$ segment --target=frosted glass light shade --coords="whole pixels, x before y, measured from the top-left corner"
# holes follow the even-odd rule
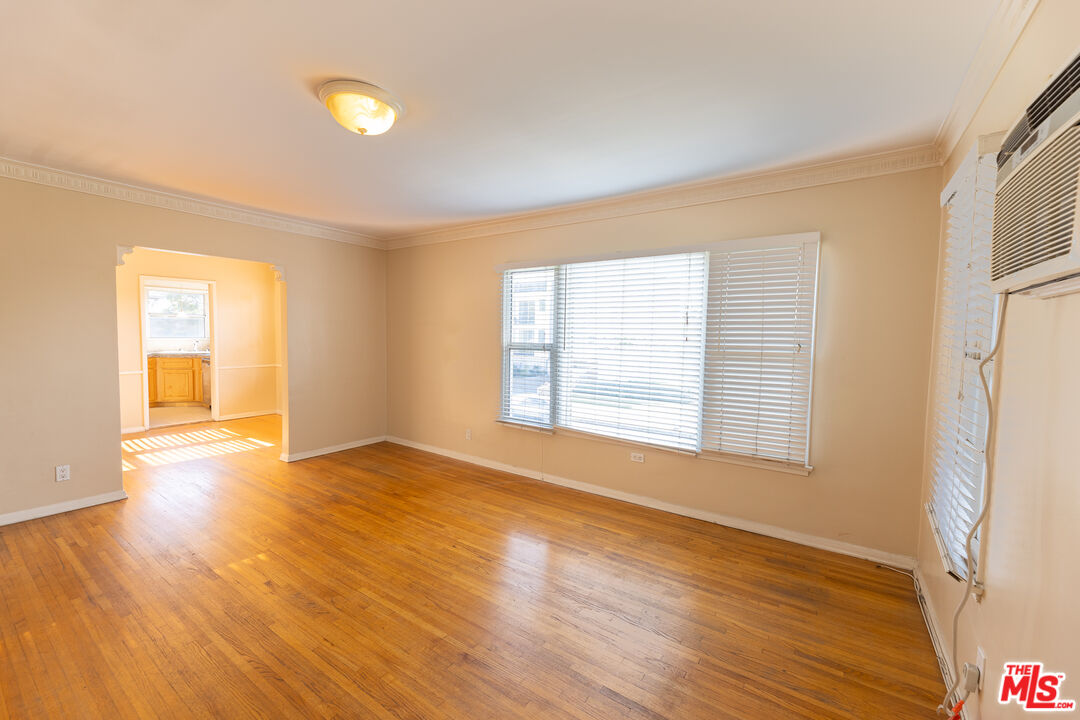
[[[373,85],[357,81],[337,80],[323,84],[319,90],[319,97],[329,110],[337,122],[350,131],[363,135],[378,135],[387,132],[403,113],[403,107],[399,101],[386,91]]]

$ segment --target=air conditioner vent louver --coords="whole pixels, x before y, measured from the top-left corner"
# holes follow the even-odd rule
[[[1013,173],[997,191],[994,206],[991,280],[996,281],[1047,261],[1067,255],[1072,251],[1077,200],[1078,171],[1080,167],[1080,126],[1074,125],[1061,133]]]
[[[1080,55],[1078,55],[1027,108],[1027,123],[1032,128],[1037,127],[1074,92],[1080,88]]]
[[[1046,128],[1040,128],[1057,110],[1070,101],[1080,88],[1080,54],[1061,71],[1027,108],[1025,112],[1003,142],[997,157],[997,166],[1000,171],[1018,150],[1023,152],[1033,143],[1040,142],[1039,137],[1046,138]]]
[[[1025,114],[1005,139],[997,156],[997,167],[1000,169],[1008,160],[1012,154],[1028,136],[1031,130],[1028,120],[1028,116]]]

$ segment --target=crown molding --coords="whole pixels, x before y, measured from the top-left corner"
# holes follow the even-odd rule
[[[934,144],[779,170],[674,186],[467,224],[440,227],[427,231],[380,238],[283,216],[122,183],[0,157],[0,176],[69,190],[218,219],[385,250],[448,242],[464,239],[553,227],[692,206],[910,171],[942,165],[942,154]]]
[[[29,182],[104,197],[232,222],[379,249],[386,249],[385,243],[380,239],[359,233],[244,207],[151,189],[0,157],[0,177]]]
[[[916,147],[787,169],[676,186],[479,222],[390,237],[387,241],[387,249],[392,250],[486,236],[547,228],[725,201],[733,199],[800,189],[940,166],[943,158],[935,145]]]
[[[934,143],[940,149],[943,158],[948,158],[953,152],[989,90],[1038,4],[1040,0],[1000,0],[998,7],[967,71],[951,108],[938,131]]]

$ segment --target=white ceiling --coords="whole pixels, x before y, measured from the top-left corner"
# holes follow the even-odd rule
[[[5,3],[0,13],[0,156],[135,184],[216,199],[381,236],[479,220],[683,182],[919,145],[933,141],[998,4],[996,0],[666,0],[660,3],[642,0],[459,0],[453,3],[428,0],[198,0],[166,3],[119,0],[35,0]],[[385,136],[363,138],[339,128],[314,95],[320,81],[337,77],[367,80],[398,94],[408,108],[405,118]]]

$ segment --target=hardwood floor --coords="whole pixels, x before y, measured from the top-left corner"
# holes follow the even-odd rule
[[[578,492],[384,443],[291,464],[279,462],[280,417],[266,417],[153,431],[125,437],[125,501],[0,528],[0,712],[11,718],[678,718],[930,718],[944,689],[909,577],[867,562]]]

